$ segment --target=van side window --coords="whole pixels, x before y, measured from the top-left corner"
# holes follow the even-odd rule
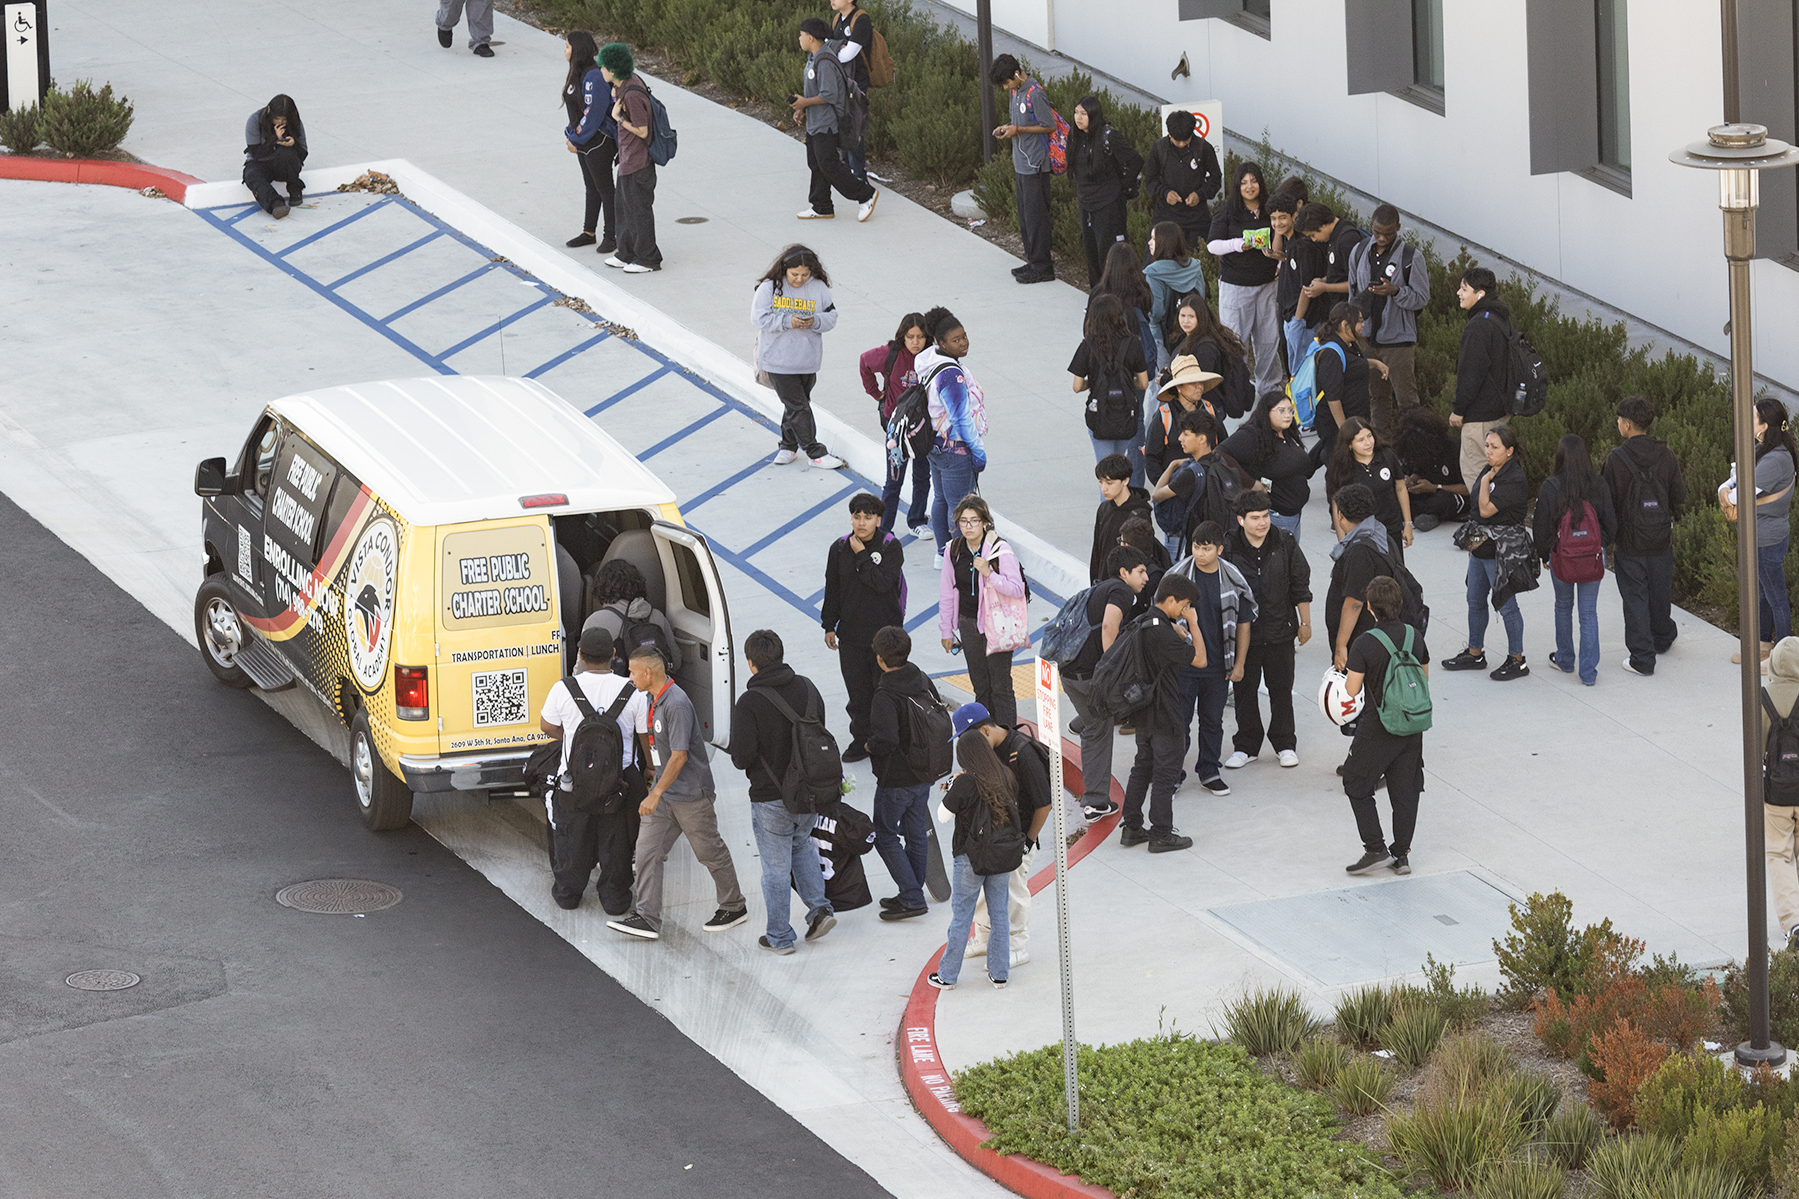
[[[684,607],[697,614],[710,616],[710,597],[696,556],[690,548],[671,541],[668,546],[674,554]]]
[[[266,500],[275,468],[279,438],[281,430],[273,416],[264,416],[253,431],[245,447],[239,466],[239,477],[246,490],[257,497]]]
[[[325,516],[315,542],[317,556],[322,558],[334,537],[352,532],[344,528],[353,504],[361,492],[360,481],[340,469]]]
[[[290,433],[282,442],[270,482],[264,524],[265,533],[307,570],[311,570],[317,560],[317,546],[336,474],[335,464],[301,436]]]

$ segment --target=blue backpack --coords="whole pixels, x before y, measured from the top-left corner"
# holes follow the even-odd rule
[[[665,105],[638,81],[637,86],[649,99],[652,111],[648,155],[655,166],[666,166],[677,153],[677,133],[671,123]]]
[[[1314,340],[1308,344],[1291,380],[1290,393],[1294,405],[1296,417],[1301,429],[1311,430],[1315,421],[1317,396],[1315,358],[1320,350],[1328,345],[1340,358],[1346,370],[1347,358],[1344,348],[1333,339],[1328,343]]]
[[[1195,487],[1191,497],[1184,500],[1178,494],[1171,498],[1154,504],[1153,513],[1157,525],[1166,536],[1179,536],[1185,533],[1188,514],[1194,504],[1204,504],[1206,495],[1206,468],[1198,462],[1188,461],[1170,480],[1170,484],[1184,472],[1190,472],[1195,475]]]

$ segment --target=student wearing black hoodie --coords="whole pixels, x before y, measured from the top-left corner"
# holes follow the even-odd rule
[[[1196,246],[1206,240],[1211,224],[1210,200],[1218,194],[1223,180],[1216,151],[1205,138],[1196,136],[1196,121],[1193,113],[1183,110],[1170,113],[1166,120],[1167,136],[1154,143],[1147,157],[1144,172],[1145,185],[1153,203],[1151,224],[1169,220],[1180,226],[1189,243]]]
[[[250,114],[245,127],[246,148],[242,179],[262,208],[277,219],[286,218],[291,207],[303,202],[303,182],[299,175],[309,152],[305,131],[293,100],[285,94],[277,94],[262,108]],[[284,203],[272,185],[279,182],[286,185],[287,198]]]
[[[1457,290],[1458,302],[1468,317],[1461,337],[1456,370],[1456,392],[1449,424],[1461,430],[1461,471],[1471,497],[1474,493],[1475,480],[1487,464],[1485,449],[1486,434],[1495,426],[1505,422],[1510,412],[1510,397],[1508,393],[1510,310],[1498,297],[1496,278],[1491,270],[1479,266],[1464,272]]]
[[[1233,752],[1222,765],[1236,770],[1258,759],[1264,734],[1257,691],[1265,675],[1271,714],[1266,736],[1282,767],[1298,766],[1293,696],[1296,648],[1312,637],[1310,567],[1294,535],[1272,524],[1269,494],[1251,490],[1238,496],[1236,528],[1229,533],[1224,555],[1250,585],[1255,601],[1256,617],[1252,626],[1241,679],[1234,683],[1237,728],[1233,738]]]
[[[899,889],[899,895],[881,900],[881,920],[893,922],[928,914],[928,904],[924,890],[929,852],[929,792],[936,779],[915,767],[908,708],[945,712],[939,693],[917,665],[909,663],[912,640],[902,627],[888,626],[875,632],[873,648],[881,674],[871,702],[871,729],[867,741],[877,783],[872,807],[876,848]]]
[[[1090,556],[1090,583],[1110,577],[1107,564],[1113,550],[1118,547],[1124,523],[1134,517],[1150,518],[1152,510],[1147,489],[1130,483],[1133,467],[1131,461],[1122,454],[1110,454],[1097,463],[1094,471],[1103,499],[1096,512],[1094,532]]]
[[[1075,107],[1068,139],[1068,172],[1075,185],[1090,289],[1100,281],[1106,255],[1113,243],[1126,239],[1126,202],[1136,195],[1142,159],[1124,136],[1106,123],[1100,100],[1092,95],[1082,98]]]
[[[892,532],[882,533],[880,526],[885,509],[881,499],[863,491],[850,499],[851,532],[833,542],[828,552],[825,576],[825,593],[821,614],[827,648],[837,652],[848,697],[849,741],[842,756],[849,763],[869,757],[866,741],[870,730],[870,706],[879,674],[873,643],[875,633],[886,626],[905,624],[904,548]]]

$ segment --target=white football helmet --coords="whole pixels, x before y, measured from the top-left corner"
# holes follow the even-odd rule
[[[1338,726],[1343,726],[1353,721],[1362,713],[1366,699],[1366,688],[1351,697],[1346,690],[1347,675],[1333,666],[1325,672],[1319,688],[1318,700],[1319,706],[1325,717]]]

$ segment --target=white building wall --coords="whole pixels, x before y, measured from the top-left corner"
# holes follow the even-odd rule
[[[1392,94],[1348,96],[1344,0],[1272,0],[1271,39],[1218,19],[1180,21],[1177,0],[992,0],[995,25],[1172,101],[1221,99],[1228,131],[1252,140],[1266,135],[1276,148],[1324,172],[1719,354],[1726,353],[1727,290],[1715,177],[1670,163],[1666,155],[1722,120],[1721,37],[1716,9],[1684,0],[1632,0],[1629,17],[1633,195],[1627,197],[1577,174],[1530,175],[1525,7],[1521,0],[1444,0],[1445,114],[1438,115]],[[1754,264],[1757,371],[1791,387],[1799,387],[1799,271],[1764,260]],[[1191,79],[1169,78],[1183,51],[1189,55]],[[973,11],[973,0],[954,0],[956,7]]]

